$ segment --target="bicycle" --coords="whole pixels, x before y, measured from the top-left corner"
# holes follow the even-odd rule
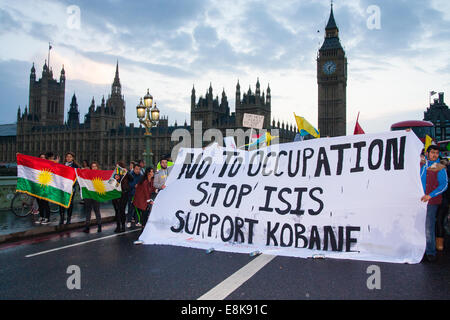
[[[18,217],[26,217],[33,213],[38,211],[38,206],[35,198],[29,195],[24,193],[16,192],[14,196],[11,201],[11,205],[10,207],[12,212]],[[59,212],[59,206],[53,203],[49,203],[50,207],[50,212],[55,213]]]

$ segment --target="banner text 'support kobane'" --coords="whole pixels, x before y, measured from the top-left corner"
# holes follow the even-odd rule
[[[423,191],[419,177],[420,155],[423,145],[413,132],[398,131],[379,134],[326,138],[276,145],[254,151],[226,150],[217,146],[204,149],[181,149],[167,183],[167,188],[160,192],[153,207],[148,224],[140,238],[147,244],[165,244],[222,251],[248,253],[257,250],[267,254],[301,257],[310,257],[317,254],[332,258],[408,263],[419,263],[425,250],[425,227],[426,205],[420,201]]]

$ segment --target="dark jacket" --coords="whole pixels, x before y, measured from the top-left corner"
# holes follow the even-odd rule
[[[136,190],[136,186],[139,182],[141,180],[142,176],[141,174],[136,175],[133,170],[127,174],[129,177],[129,186],[130,190],[129,192],[129,196],[132,197],[134,196]]]
[[[122,179],[121,184],[122,195],[120,199],[123,200],[128,200],[128,198],[130,191],[130,186],[129,182],[132,178],[128,172]]]
[[[153,199],[156,195],[155,190],[156,192],[156,190],[153,185],[153,178],[150,182],[146,179],[141,183],[136,185],[136,189],[134,198],[133,203],[134,206],[141,210],[146,210],[149,204],[147,200]]]

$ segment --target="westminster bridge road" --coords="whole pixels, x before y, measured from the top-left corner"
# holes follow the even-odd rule
[[[238,254],[219,252],[207,253],[203,250],[169,246],[132,244],[138,238],[142,229],[130,229],[122,234],[114,234],[114,224],[105,225],[102,233],[84,234],[81,229],[19,242],[0,245],[0,299],[122,299],[195,300],[199,299],[262,300],[361,299],[450,299],[450,251],[440,253],[435,263],[423,262],[415,265],[327,259],[303,259],[278,256]]]

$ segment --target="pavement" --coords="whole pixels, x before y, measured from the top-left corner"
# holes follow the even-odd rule
[[[143,230],[139,229],[127,229],[125,233],[114,233],[114,223],[105,224],[103,232],[86,234],[79,230],[68,231],[65,235],[55,234],[9,244],[0,244],[0,259],[3,263],[0,269],[0,300],[54,300],[84,300],[88,299],[113,300],[195,300],[215,293],[213,300],[253,300],[249,302],[238,303],[244,305],[255,305],[254,300],[274,301],[289,300],[444,300],[450,299],[450,255],[441,253],[435,263],[425,262],[413,265],[337,259],[308,259],[262,255],[253,257],[247,254],[214,251],[208,255],[205,250],[163,245],[133,245]],[[380,288],[369,288],[370,276],[369,267],[376,265],[379,269]],[[182,319],[181,310],[169,305],[164,314],[166,318]],[[275,309],[267,308],[271,318],[275,318]],[[299,306],[294,312],[303,312],[303,306]],[[347,312],[354,310],[354,305],[348,305]],[[316,305],[318,314],[324,311]],[[186,307],[191,302],[181,301]],[[374,311],[372,306],[366,309]],[[220,308],[224,314],[226,308]],[[72,286],[79,282],[79,287]]]
[[[59,213],[51,213],[50,220],[51,223],[47,225],[41,225],[37,223],[40,217],[38,214],[34,215],[32,214],[26,217],[18,217],[10,210],[0,210],[0,244],[3,243],[18,241],[38,236],[66,231],[84,227],[85,225],[85,215],[83,210],[83,206],[79,201],[75,201],[70,225],[59,225],[60,218]],[[100,204],[100,211],[102,219],[102,224],[108,223],[114,221],[115,214],[111,201]],[[93,211],[91,214],[91,225],[96,225],[96,219]]]

